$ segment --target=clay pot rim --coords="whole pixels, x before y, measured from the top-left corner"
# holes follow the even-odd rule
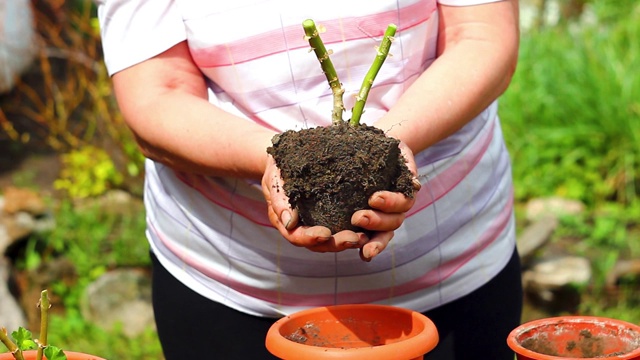
[[[272,325],[267,334],[266,341],[267,347],[271,349],[284,349],[284,352],[296,354],[296,359],[317,359],[320,352],[324,358],[341,359],[362,359],[375,360],[379,359],[404,358],[412,359],[419,358],[434,348],[439,340],[438,333],[434,323],[421,313],[408,309],[386,305],[370,304],[346,304],[312,308],[300,311],[282,318]],[[289,320],[296,317],[307,316],[311,314],[328,312],[332,310],[342,310],[358,308],[374,311],[391,311],[411,316],[413,320],[419,322],[424,326],[424,330],[413,337],[382,346],[376,346],[352,348],[336,348],[324,347],[301,344],[287,339],[280,334],[280,328]],[[426,348],[424,352],[417,351],[415,347]]]
[[[507,343],[510,348],[518,354],[532,359],[541,360],[562,360],[567,358],[565,357],[555,356],[538,353],[525,348],[516,340],[519,335],[534,328],[561,323],[592,323],[590,324],[604,323],[626,328],[634,331],[640,333],[640,326],[623,320],[597,316],[582,316],[577,315],[573,316],[562,316],[539,319],[530,321],[520,325],[511,331],[507,338]],[[606,359],[632,359],[640,357],[640,346],[628,353],[622,355],[606,357]],[[598,358],[580,358],[583,360],[598,360],[604,358],[600,357]]]

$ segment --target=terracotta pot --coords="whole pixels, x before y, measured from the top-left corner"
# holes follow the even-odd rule
[[[364,305],[341,305],[315,308],[298,312],[279,320],[269,329],[266,339],[266,346],[273,355],[285,360],[357,359],[378,360],[394,359],[399,360],[423,359],[423,355],[432,350],[437,344],[439,339],[436,327],[431,320],[418,312],[391,306],[362,304]]]
[[[640,360],[640,326],[619,320],[600,317],[576,316],[565,316],[536,320],[523,324],[512,331],[507,338],[507,343],[516,354],[518,360],[552,360],[573,358],[592,359],[617,359]]]
[[[68,360],[105,360],[105,359],[95,356],[82,353],[67,351],[63,350]],[[31,350],[23,352],[25,360],[35,360],[37,351],[35,350]],[[13,354],[9,353],[2,353],[0,356],[0,360],[14,360]],[[46,359],[45,357],[42,358]]]

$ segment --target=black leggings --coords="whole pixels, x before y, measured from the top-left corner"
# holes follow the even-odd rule
[[[167,360],[198,359],[246,360],[251,359],[275,359],[264,347],[265,335],[275,319],[255,317],[234,310],[203,297],[186,287],[167,271],[152,253],[153,273],[153,304],[159,338]],[[493,279],[469,295],[425,313],[436,325],[441,339],[436,348],[424,358],[429,360],[470,359],[514,360],[513,352],[506,346],[506,338],[509,332],[520,323],[522,304],[522,294],[519,257],[515,251],[507,266]]]

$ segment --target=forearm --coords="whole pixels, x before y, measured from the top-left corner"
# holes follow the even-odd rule
[[[265,170],[267,155],[266,151],[274,132],[245,119],[233,115],[209,103],[207,87],[202,74],[192,61],[186,43],[182,42],[153,58],[123,70],[113,76],[114,89],[117,100],[126,122],[134,134],[144,155],[169,166],[176,170],[215,176],[227,176],[260,179]]]
[[[450,25],[441,30],[439,45],[441,54],[427,70],[413,83],[384,117],[375,124],[390,135],[403,141],[416,153],[423,150],[456,132],[481,112],[506,90],[516,67],[518,43],[517,16],[513,15],[512,19],[500,25],[487,25],[481,22],[467,22],[460,26]],[[508,14],[510,8],[516,2],[506,2],[500,6],[506,7],[504,12]]]
[[[145,156],[169,166],[177,170],[215,176],[227,176],[260,179],[266,166],[266,149],[270,144],[270,139],[275,133],[249,121],[232,115],[212,105],[205,100],[179,91],[172,91],[159,96],[136,111],[137,115],[130,115],[127,122],[134,133]]]

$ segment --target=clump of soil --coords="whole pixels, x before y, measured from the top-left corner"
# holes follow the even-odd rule
[[[347,229],[357,231],[363,230],[351,224],[351,216],[355,211],[370,208],[367,201],[375,191],[385,190],[402,193],[409,197],[414,197],[413,178],[399,149],[399,141],[385,135],[383,131],[377,128],[363,124],[352,126],[345,121],[328,127],[319,127],[295,131],[291,130],[275,136],[271,147],[266,151],[274,157],[284,183],[284,190],[289,198],[291,206],[299,211],[302,224],[309,226],[321,225],[329,228],[334,233]]]

